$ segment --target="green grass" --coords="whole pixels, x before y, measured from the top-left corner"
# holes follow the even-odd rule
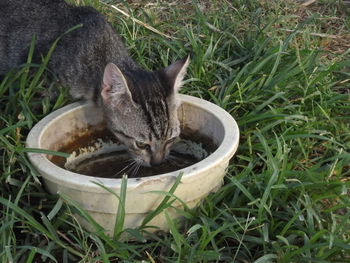
[[[350,159],[350,60],[345,41],[350,22],[342,1],[322,1],[305,9],[291,1],[238,1],[144,1],[117,5],[138,19],[172,37],[168,38],[154,32],[96,1],[80,1],[93,5],[106,15],[124,39],[134,59],[147,69],[154,69],[191,54],[191,64],[183,92],[212,101],[228,111],[238,121],[241,132],[240,146],[228,169],[224,186],[214,194],[209,195],[195,210],[184,211],[185,220],[182,225],[167,218],[171,233],[150,234],[150,239],[146,242],[141,235],[143,229],[125,230],[139,241],[129,242],[120,239],[123,220],[116,222],[117,229],[113,238],[105,235],[97,224],[95,232],[89,233],[70,215],[77,213],[89,220],[88,215],[66,196],[58,197],[47,194],[40,184],[40,177],[28,161],[24,142],[29,129],[44,116],[68,102],[67,90],[54,83],[52,74],[46,70],[45,62],[41,65],[32,65],[30,60],[17,72],[12,72],[3,78],[0,89],[0,262],[141,262],[282,262],[350,262],[350,197],[349,193]],[[171,204],[173,195],[164,196],[163,207]],[[50,101],[49,92],[58,91],[59,97],[54,101]],[[339,36],[336,40],[318,36],[316,33]]]

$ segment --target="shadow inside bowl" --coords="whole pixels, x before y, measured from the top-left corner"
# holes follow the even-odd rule
[[[188,129],[183,131],[177,141],[172,146],[169,154],[161,164],[150,167],[142,165],[131,157],[124,145],[119,142],[106,127],[95,126],[87,129],[85,134],[80,132],[73,136],[75,140],[67,140],[69,143],[61,147],[58,151],[69,153],[71,157],[67,158],[56,156],[50,156],[51,162],[67,170],[84,175],[107,178],[121,178],[123,174],[127,174],[129,178],[135,178],[158,175],[175,171],[192,165],[204,159],[218,148],[209,137],[192,132]]]

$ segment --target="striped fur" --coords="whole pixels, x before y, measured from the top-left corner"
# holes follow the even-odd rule
[[[153,72],[147,72],[141,69],[131,58],[119,37],[104,17],[91,7],[78,7],[70,5],[63,0],[32,0],[28,1],[16,0],[0,0],[0,75],[4,74],[11,69],[19,66],[26,62],[27,56],[32,39],[36,36],[35,50],[32,63],[40,63],[42,56],[45,56],[56,39],[69,29],[79,24],[83,26],[61,38],[51,56],[48,67],[57,77],[61,84],[69,87],[71,96],[76,99],[92,100],[103,107],[108,125],[112,131],[128,148],[135,159],[142,161],[146,165],[162,161],[167,154],[171,144],[170,140],[180,133],[176,110],[178,103],[176,94],[180,86],[188,64],[188,59],[181,60],[164,69]]]
[[[144,165],[151,165],[159,163],[168,155],[171,144],[180,132],[177,110],[179,104],[177,94],[187,67],[189,59],[187,58],[173,64],[165,69],[152,72],[148,72],[141,69],[133,69],[127,68],[119,69],[115,64],[110,64],[106,67],[102,92],[103,105],[110,129],[128,148],[131,154],[137,159],[141,160]],[[141,143],[142,147],[137,146]]]

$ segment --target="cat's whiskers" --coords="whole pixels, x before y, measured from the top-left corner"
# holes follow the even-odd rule
[[[126,161],[130,161],[132,162],[127,165],[121,170],[114,175],[113,176],[113,177],[117,177],[119,175],[124,171],[128,169],[129,171],[129,168],[133,166],[136,162],[137,161],[133,159],[130,159]]]
[[[129,177],[133,177],[134,176],[134,172],[139,164],[139,160],[135,160],[135,163],[134,161],[133,166],[128,169],[127,173]]]
[[[134,170],[133,171],[131,175],[131,177],[133,177],[137,176],[137,174],[140,168],[142,163],[137,163]]]
[[[144,162],[140,159],[136,159],[135,167],[134,168],[132,172],[131,173],[131,177],[133,177],[137,175],[137,173],[142,165],[143,163]]]

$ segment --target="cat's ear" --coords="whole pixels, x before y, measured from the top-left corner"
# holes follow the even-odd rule
[[[131,99],[131,94],[128,87],[127,82],[124,76],[120,70],[115,64],[111,63],[109,63],[105,68],[103,77],[103,81],[101,95],[104,101],[108,102],[112,99],[116,99],[127,96]]]
[[[187,70],[190,61],[190,57],[188,55],[187,57],[181,60],[175,62],[169,66],[164,69],[164,71],[168,79],[172,89],[170,93],[170,94],[177,93],[181,87],[183,83],[183,80]]]

